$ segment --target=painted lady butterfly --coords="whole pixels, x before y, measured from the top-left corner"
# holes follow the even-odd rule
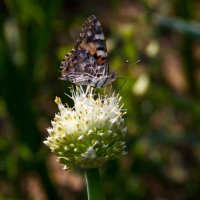
[[[109,65],[107,56],[107,52],[105,40],[102,28],[100,23],[94,15],[91,15],[82,26],[82,30],[80,34],[80,38],[77,41],[73,49],[65,57],[62,61],[60,66],[62,70],[61,75],[61,79],[70,81],[73,83],[83,85],[89,85],[95,88],[100,88],[109,85],[114,81],[115,81],[116,77],[115,73],[109,73]]]

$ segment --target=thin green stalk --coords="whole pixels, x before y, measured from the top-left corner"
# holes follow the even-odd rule
[[[88,200],[105,200],[105,197],[101,182],[100,178],[99,169],[97,168],[93,168],[91,169],[86,169],[85,171],[85,175],[87,187],[87,190]]]

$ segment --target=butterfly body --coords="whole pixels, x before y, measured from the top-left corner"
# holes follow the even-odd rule
[[[98,88],[106,86],[111,84],[116,78],[115,74],[109,72],[109,65],[107,56],[107,52],[104,34],[102,29],[100,23],[94,15],[91,15],[82,26],[82,30],[80,34],[80,38],[77,40],[76,44],[69,54],[68,53],[62,61],[60,66],[62,70],[61,73],[61,79],[70,81],[73,83],[83,85],[89,85],[93,87]]]

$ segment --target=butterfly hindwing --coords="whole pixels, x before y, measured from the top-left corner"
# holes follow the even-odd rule
[[[94,15],[91,15],[86,21],[83,25],[81,30],[80,36],[71,52],[67,54],[61,63],[62,73],[61,71],[62,76],[61,79],[70,81],[73,83],[84,85],[90,85],[94,87],[102,87],[111,83],[115,80],[114,74],[109,74],[109,70],[106,45],[104,35],[100,23]]]

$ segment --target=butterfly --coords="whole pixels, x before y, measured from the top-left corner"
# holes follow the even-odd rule
[[[115,73],[110,73],[109,68],[109,64],[107,55],[107,51],[105,39],[103,31],[100,23],[97,19],[96,16],[92,15],[85,22],[82,26],[82,30],[80,36],[71,52],[67,54],[61,62],[61,80],[66,80],[76,84],[83,85],[89,85],[95,88],[99,88],[107,86],[113,84],[111,83],[117,79]]]

